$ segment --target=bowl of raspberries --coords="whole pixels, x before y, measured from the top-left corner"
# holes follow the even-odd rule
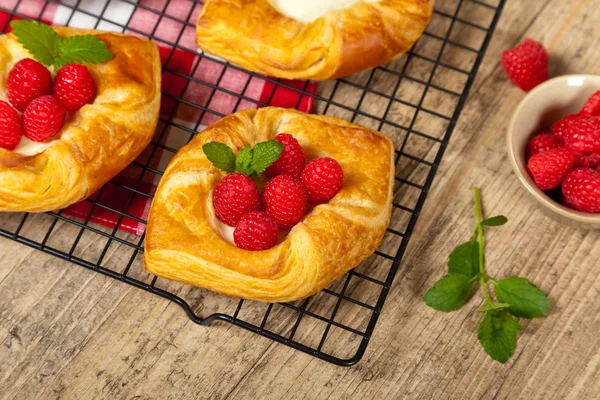
[[[566,75],[549,80],[539,85],[529,92],[519,105],[510,123],[507,135],[509,155],[514,171],[530,194],[555,216],[575,222],[578,227],[593,228],[600,228],[600,76],[588,75]]]

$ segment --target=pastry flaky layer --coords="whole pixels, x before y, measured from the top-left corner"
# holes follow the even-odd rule
[[[322,80],[338,78],[387,63],[410,49],[423,32],[431,17],[435,0],[383,0],[371,3],[361,2],[342,10],[332,11],[312,22],[305,23],[286,17],[275,10],[267,0],[206,0],[197,23],[197,44],[202,50],[232,62],[248,70],[263,74],[286,79],[309,79]]]
[[[60,140],[35,156],[23,156],[11,151],[0,148],[0,212],[9,211],[43,212],[64,208],[89,196],[122,170],[138,156],[151,140],[158,120],[160,104],[161,64],[157,47],[149,41],[121,34],[61,27],[55,27],[56,32],[62,37],[86,34],[95,35],[105,43],[115,57],[106,63],[87,65],[96,83],[97,95],[94,101],[69,116],[60,134]],[[0,99],[6,100],[6,78],[12,66],[20,60],[31,56],[16,40],[12,34],[0,35]]]
[[[160,183],[150,210],[145,245],[144,268],[152,274],[240,298],[270,302],[285,302],[304,298],[316,293],[360,263],[375,251],[380,244],[390,220],[394,176],[393,143],[382,134],[332,117],[308,115],[297,111],[270,107],[257,110],[245,110],[224,118],[197,135],[191,143],[181,149],[170,163]],[[296,225],[282,242],[269,250],[253,252],[240,249],[224,240],[219,234],[212,199],[213,188],[225,175],[209,162],[201,149],[205,143],[215,141],[227,144],[236,152],[246,145],[273,139],[279,133],[289,133],[299,141],[308,159],[327,156],[336,159],[344,170],[343,188],[330,202],[313,208],[301,223]]]

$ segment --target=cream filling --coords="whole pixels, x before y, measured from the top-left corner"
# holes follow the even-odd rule
[[[333,11],[343,10],[361,2],[370,3],[374,3],[381,0],[268,0],[272,7],[282,14],[292,19],[306,23],[311,22]]]
[[[32,156],[40,153],[54,144],[59,142],[59,139],[55,139],[45,142],[36,142],[29,139],[23,135],[19,143],[16,148],[12,151],[25,156]]]
[[[236,246],[234,239],[234,235],[233,235],[235,228],[230,226],[223,223],[217,218],[216,221],[217,227],[222,238],[232,245]]]

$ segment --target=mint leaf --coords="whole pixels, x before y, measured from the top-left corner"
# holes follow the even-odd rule
[[[254,146],[254,156],[252,160],[251,167],[254,172],[258,175],[262,173],[272,164],[279,159],[284,148],[283,144],[275,140],[268,141],[259,143]]]
[[[461,274],[450,274],[445,276],[440,280],[425,294],[424,299],[427,305],[437,310],[448,312],[460,309],[464,304],[471,293],[472,283],[469,277]]]
[[[493,302],[489,304],[488,304],[483,308],[478,311],[481,312],[486,312],[492,310],[503,309],[511,306],[509,305],[511,304],[503,303]]]
[[[478,242],[471,241],[462,244],[455,248],[449,256],[448,269],[450,274],[462,274],[470,278],[476,276],[479,272],[479,246]]]
[[[45,24],[33,21],[12,21],[11,26],[18,42],[22,44],[24,48],[28,50],[31,55],[42,64],[60,67],[70,63],[99,63],[111,60],[113,56],[103,41],[96,37],[91,35],[82,35],[74,36],[63,39],[49,26]]]
[[[237,157],[235,167],[235,171],[243,174],[249,176],[254,173],[250,167],[253,157],[253,151],[250,147],[250,145],[246,145],[244,148],[239,151]]]
[[[501,216],[497,216],[486,219],[480,223],[484,226],[490,227],[494,227],[501,226],[507,223],[508,219],[504,216],[500,215]]]
[[[254,177],[260,175],[269,166],[279,158],[284,148],[283,144],[274,140],[269,141],[256,144],[253,149],[248,144],[238,152],[237,159],[229,147],[221,143],[215,142],[208,143],[203,146],[203,150],[209,160],[218,168],[227,173],[238,172],[250,177]]]
[[[527,318],[537,318],[545,316],[550,310],[550,305],[547,298],[541,290],[534,286],[531,282],[524,278],[516,277],[502,280],[495,284],[495,294],[500,302],[511,304],[507,311],[518,317]]]
[[[230,147],[222,143],[216,142],[211,142],[203,145],[203,150],[208,159],[212,162],[215,167],[227,173],[234,172],[236,163],[236,159]]]
[[[516,332],[521,331],[522,327],[515,319],[505,312],[501,310],[491,310],[486,313],[479,327],[478,338],[485,351],[489,354],[491,358],[501,363],[505,363],[513,354],[516,347]]]
[[[60,36],[49,26],[45,24],[33,21],[24,21],[12,21],[10,24],[13,29],[13,33],[16,37],[18,42],[36,59],[41,63],[47,65],[52,65],[58,52],[59,44],[61,40]]]
[[[108,49],[105,43],[97,37],[90,35],[80,35],[64,38],[58,45],[58,54],[54,63],[57,67],[72,63],[100,63],[108,61],[112,59],[113,55]]]

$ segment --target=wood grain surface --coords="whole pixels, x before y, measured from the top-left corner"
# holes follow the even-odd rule
[[[600,73],[600,0],[509,0],[448,148],[364,359],[352,368],[338,367],[223,322],[205,328],[192,323],[178,305],[59,259],[5,239],[0,239],[0,399],[365,399],[600,399],[600,233],[567,227],[544,215],[522,188],[509,167],[504,136],[510,116],[524,94],[505,79],[500,63],[500,52],[529,36],[543,42],[551,54],[551,76],[573,73]],[[510,223],[486,234],[487,272],[498,278],[514,275],[526,276],[548,294],[553,307],[549,317],[524,323],[515,355],[505,366],[492,361],[478,345],[476,334],[483,298],[478,292],[461,311],[446,314],[427,308],[421,299],[425,291],[445,273],[447,256],[453,247],[471,235],[473,223],[472,187],[480,185],[486,214],[506,214]],[[102,258],[103,265],[124,266],[132,255],[117,244],[108,246],[87,233],[82,236],[75,252],[82,257]],[[29,217],[23,229],[34,240],[40,241],[54,218],[42,215]],[[196,296],[197,312],[208,313],[230,301],[196,291],[185,295]],[[60,241],[79,231],[74,225],[58,222],[49,240],[54,247],[70,247]],[[355,93],[338,88],[338,101],[349,104],[357,99]],[[0,225],[6,230],[21,220],[20,216],[2,215]],[[364,111],[377,112],[377,99],[365,99]],[[428,157],[434,156],[438,148],[414,145]],[[407,177],[419,179],[418,167],[406,165]],[[349,313],[348,323],[364,324],[367,319]],[[328,109],[329,113],[349,117],[343,110]],[[324,97],[331,88],[326,82],[320,89]],[[395,85],[380,77],[383,89]],[[398,110],[392,112],[400,120],[407,117]],[[442,111],[446,103],[439,102],[433,106]],[[344,340],[340,332],[333,340]],[[272,328],[277,331],[277,317]]]

